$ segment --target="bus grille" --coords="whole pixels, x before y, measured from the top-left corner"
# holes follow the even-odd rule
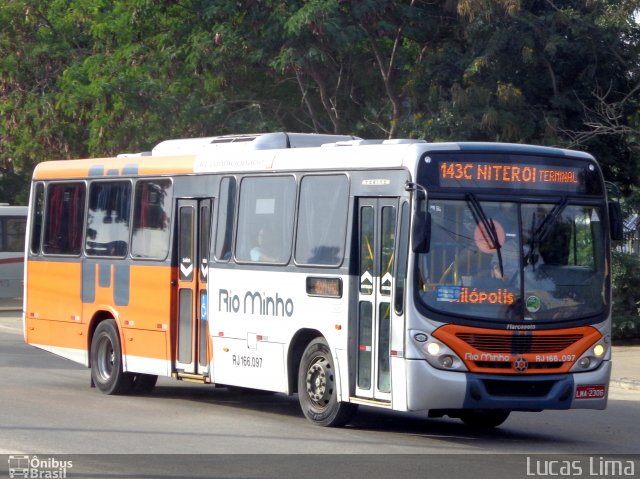
[[[529,381],[525,382],[521,381],[497,380],[484,380],[483,383],[488,393],[493,396],[512,397],[542,397],[546,396],[554,385],[555,381],[548,380],[536,381]]]
[[[510,361],[474,361],[474,364],[478,367],[488,369],[498,369],[511,370],[513,367],[513,363]],[[563,367],[564,363],[559,361],[557,362],[527,362],[527,370],[558,369]]]
[[[582,334],[572,334],[553,336],[511,335],[481,334],[460,332],[455,335],[479,351],[494,353],[502,352],[521,353],[549,353],[562,351],[579,341],[584,337]]]

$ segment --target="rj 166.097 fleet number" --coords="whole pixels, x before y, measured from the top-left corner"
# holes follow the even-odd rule
[[[249,356],[239,355],[232,355],[232,364],[235,366],[247,367],[258,368],[262,368],[262,358],[260,357]]]

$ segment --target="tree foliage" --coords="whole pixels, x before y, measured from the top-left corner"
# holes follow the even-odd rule
[[[639,153],[640,29],[635,19],[640,0],[291,0],[94,0],[6,0],[0,8],[0,202],[25,203],[29,177],[36,162],[50,159],[111,155],[119,152],[146,150],[164,138],[280,130],[358,134],[365,137],[417,137],[429,140],[476,140],[521,142],[574,147],[592,152],[601,162],[608,179],[619,182],[628,197],[638,190]]]

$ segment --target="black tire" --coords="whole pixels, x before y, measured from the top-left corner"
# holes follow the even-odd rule
[[[108,394],[125,394],[131,391],[134,384],[134,374],[123,372],[121,347],[117,328],[115,323],[112,319],[108,319],[101,322],[97,327],[94,333],[91,343],[90,355],[91,363],[91,374],[94,385],[103,393]]]
[[[509,416],[511,411],[507,410],[470,410],[461,412],[460,418],[467,427],[477,430],[485,430],[497,427],[504,423]]]
[[[149,374],[136,373],[135,378],[133,383],[133,387],[132,391],[136,394],[148,394],[152,392],[157,382],[158,376]]]
[[[316,338],[306,348],[301,359],[298,375],[298,393],[300,405],[305,416],[313,423],[320,426],[337,427],[344,425],[352,418],[358,408],[355,404],[337,401],[335,369],[329,347],[323,338]]]

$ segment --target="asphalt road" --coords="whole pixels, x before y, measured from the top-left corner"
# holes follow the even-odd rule
[[[369,478],[398,476],[401,470],[404,477],[526,477],[550,470],[548,460],[575,461],[585,475],[611,457],[627,461],[616,454],[631,455],[635,477],[640,477],[640,443],[637,430],[640,416],[640,392],[612,388],[607,411],[547,411],[540,413],[514,413],[501,428],[485,433],[471,432],[455,419],[427,419],[419,415],[395,413],[363,408],[348,426],[336,429],[315,427],[302,417],[296,397],[247,393],[160,379],[157,388],[148,396],[106,396],[89,387],[89,369],[24,344],[18,323],[2,319],[0,314],[0,456],[38,455],[39,459],[68,457],[74,463],[65,477],[279,477],[341,477],[366,474]],[[9,475],[2,472],[8,462],[0,457],[0,479]]]

